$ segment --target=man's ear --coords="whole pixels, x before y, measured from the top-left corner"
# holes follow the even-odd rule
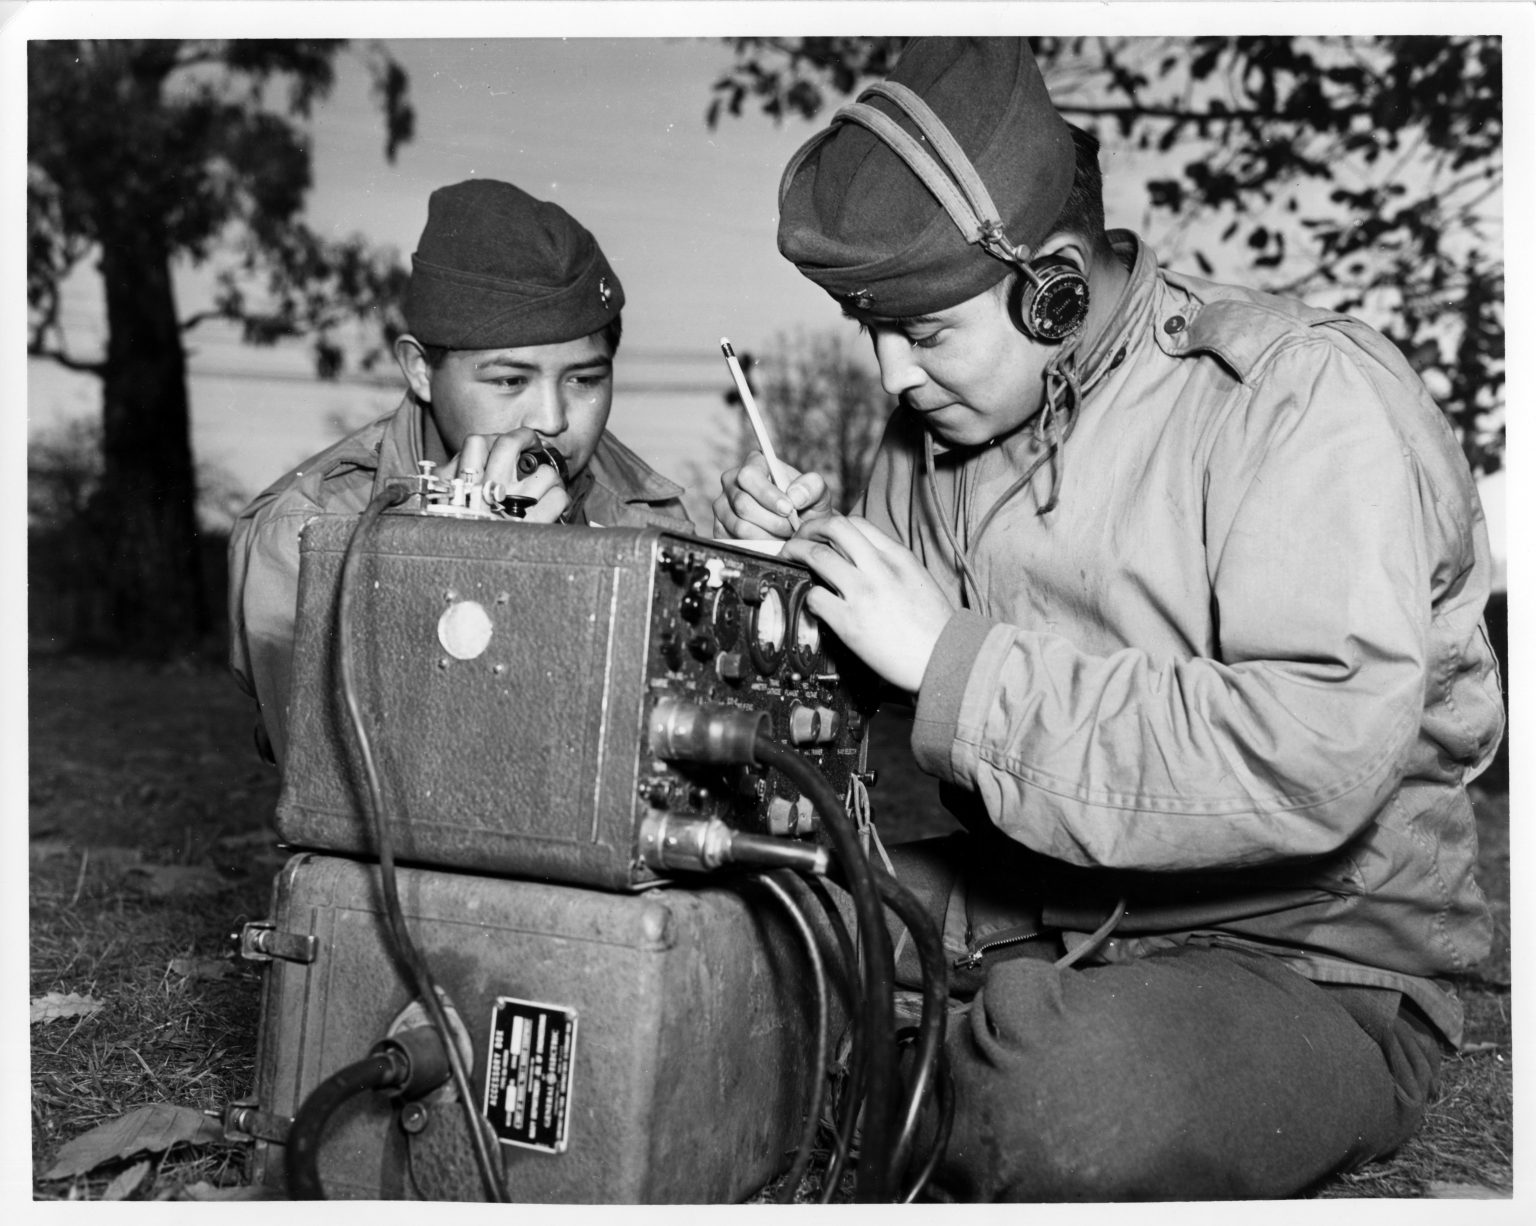
[[[1092,253],[1086,241],[1072,233],[1058,232],[1049,236],[1038,245],[1031,254],[1031,258],[1052,255],[1067,259],[1083,274],[1087,275],[1092,266]]]
[[[416,399],[423,404],[431,404],[431,368],[422,344],[411,334],[405,333],[397,338],[393,346],[393,352],[398,365]]]

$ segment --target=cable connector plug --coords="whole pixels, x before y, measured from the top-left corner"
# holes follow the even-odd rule
[[[407,1028],[377,1042],[369,1053],[390,1062],[391,1073],[385,1087],[401,1097],[420,1098],[447,1082],[452,1073],[445,1044],[432,1025],[421,1025]]]
[[[768,712],[725,706],[713,706],[665,698],[657,703],[651,714],[648,730],[648,741],[651,751],[664,760],[709,763],[753,763],[757,739],[773,735]]]
[[[639,852],[644,864],[656,871],[711,871],[731,864],[788,868],[801,872],[824,876],[829,866],[829,855],[824,846],[738,831],[717,818],[695,818],[653,813],[642,822],[639,833]]]

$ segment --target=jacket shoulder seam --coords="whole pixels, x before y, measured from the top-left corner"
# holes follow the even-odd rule
[[[1279,356],[1295,347],[1316,343],[1337,351],[1333,342],[1318,333],[1317,329],[1348,321],[1348,316],[1323,313],[1312,319],[1298,318],[1266,303],[1243,298],[1223,298],[1201,305],[1190,326],[1186,354],[1207,353],[1221,360],[1242,383],[1249,384],[1271,366]],[[1239,320],[1244,326],[1230,326]]]

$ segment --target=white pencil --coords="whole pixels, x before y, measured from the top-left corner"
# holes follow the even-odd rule
[[[764,457],[774,484],[782,491],[786,491],[791,480],[783,464],[777,456],[765,425],[755,404],[754,398],[730,341],[722,336],[720,346],[753,430],[758,446]],[[793,507],[787,517],[794,530],[799,529],[799,517]]]

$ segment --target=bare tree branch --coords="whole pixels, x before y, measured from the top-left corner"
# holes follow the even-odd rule
[[[105,368],[105,361],[86,361],[74,358],[60,350],[49,348],[36,341],[31,341],[28,345],[27,353],[29,357],[36,357],[49,360],[69,370],[99,376]]]
[[[180,322],[179,327],[180,331],[184,333],[190,332],[201,324],[215,319],[236,320],[237,316],[230,312],[221,308],[210,308],[193,314]]]

